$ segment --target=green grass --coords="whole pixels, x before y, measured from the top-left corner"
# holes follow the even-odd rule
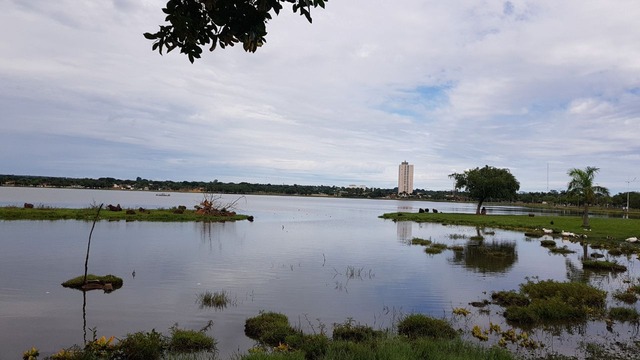
[[[402,319],[398,324],[398,334],[406,336],[411,339],[423,338],[440,339],[454,339],[459,335],[446,320],[432,318],[421,314],[411,314]]]
[[[226,291],[216,292],[212,293],[211,291],[206,291],[198,295],[197,303],[199,304],[201,308],[208,307],[212,307],[218,309],[222,309],[226,307],[229,303],[230,299]]]
[[[411,240],[411,244],[414,245],[428,246],[431,245],[432,241],[427,239],[417,238],[415,237]]]
[[[239,214],[226,216],[215,216],[196,214],[194,210],[186,210],[181,214],[174,213],[174,209],[157,209],[147,210],[143,212],[136,210],[134,214],[127,214],[126,208],[121,211],[110,211],[107,209],[101,209],[99,219],[113,221],[119,220],[132,221],[167,222],[186,222],[209,221],[217,222],[226,221],[246,220],[248,216]],[[72,220],[93,221],[96,215],[97,209],[91,208],[78,209],[56,208],[35,208],[31,209],[14,207],[0,207],[0,220]]]
[[[584,231],[581,226],[583,219],[579,216],[540,216],[530,217],[526,215],[498,215],[480,216],[473,214],[431,213],[427,214],[413,213],[388,213],[380,216],[381,218],[399,221],[431,222],[451,225],[478,226],[528,232],[532,232],[542,228],[550,228],[558,232],[562,230],[587,235],[587,240],[620,241],[632,236],[637,236],[637,230],[640,226],[640,220],[636,219],[608,218],[590,218],[591,231]],[[640,248],[635,246],[636,251]]]
[[[576,251],[569,249],[565,244],[565,246],[558,248],[559,247],[554,247],[549,250],[551,253],[558,254],[566,254],[575,253]]]
[[[640,319],[640,315],[635,308],[619,307],[614,307],[609,310],[609,317],[614,320],[626,322],[636,322]]]
[[[598,271],[603,271],[622,272],[627,271],[627,267],[614,262],[607,261],[591,260],[583,260],[582,263],[584,269],[588,269]]]
[[[529,325],[550,324],[571,323],[582,322],[593,316],[600,314],[604,311],[607,293],[584,283],[572,282],[559,282],[550,280],[535,282],[530,281],[520,285],[520,294],[525,296],[531,301],[525,305],[507,305],[504,315],[507,320],[516,324]],[[517,298],[515,293],[505,292],[513,298]],[[504,304],[509,304],[505,300]]]
[[[556,247],[556,242],[553,240],[542,240],[540,243],[542,247],[546,247],[548,248],[552,247]]]

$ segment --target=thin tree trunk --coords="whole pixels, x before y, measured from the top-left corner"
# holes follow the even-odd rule
[[[87,251],[85,261],[85,268],[84,275],[83,284],[86,284],[87,280],[88,266],[89,255],[90,249],[91,239],[94,228],[99,216],[100,210],[102,209],[103,205],[104,204],[100,204],[93,222],[91,230],[89,235]]]

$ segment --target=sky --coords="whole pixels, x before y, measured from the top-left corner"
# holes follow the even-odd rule
[[[163,0],[44,1],[0,0],[0,174],[187,181],[209,181],[348,186],[352,184],[384,188],[397,187],[398,165],[405,160],[414,165],[414,187],[431,190],[449,190],[454,186],[449,174],[487,165],[511,170],[525,192],[567,189],[569,168],[600,167],[595,182],[615,193],[640,190],[640,7],[637,0],[436,1],[432,0],[329,0],[325,9],[312,9],[313,24],[291,11],[290,4],[267,24],[267,42],[255,53],[245,53],[240,46],[207,52],[192,65],[178,50],[162,56],[151,50],[152,42],[143,37],[143,32],[154,32],[164,23]]]

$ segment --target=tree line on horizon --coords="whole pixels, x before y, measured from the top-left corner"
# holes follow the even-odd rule
[[[0,175],[0,186],[35,187],[102,189],[123,189],[147,191],[190,191],[245,195],[251,194],[296,195],[307,196],[318,195],[355,198],[390,198],[397,197],[397,188],[356,188],[324,185],[274,184],[262,184],[243,182],[236,183],[232,182],[227,183],[216,180],[208,182],[198,181],[192,181],[150,180],[138,177],[134,180],[126,179],[118,179],[110,177],[92,178],[79,178],[21,175]],[[551,190],[547,192],[517,192],[512,199],[496,199],[488,198],[486,202],[495,202],[502,201],[509,202],[557,204],[578,206],[582,204],[580,198],[564,190]],[[467,191],[452,191],[416,189],[406,198],[439,201],[474,201]],[[620,208],[626,206],[627,192],[599,198],[597,205]],[[631,209],[640,209],[640,193],[632,191],[629,195],[629,204]]]

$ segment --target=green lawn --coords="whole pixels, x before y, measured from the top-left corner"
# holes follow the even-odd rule
[[[401,212],[382,214],[381,218],[400,221],[430,222],[453,225],[477,226],[529,232],[541,231],[542,228],[551,229],[558,235],[562,230],[586,236],[588,241],[597,240],[622,241],[627,238],[636,236],[640,238],[640,220],[636,219],[608,218],[590,218],[591,230],[582,229],[582,218],[578,216],[549,216],[505,215],[489,215],[434,213],[409,213]]]

